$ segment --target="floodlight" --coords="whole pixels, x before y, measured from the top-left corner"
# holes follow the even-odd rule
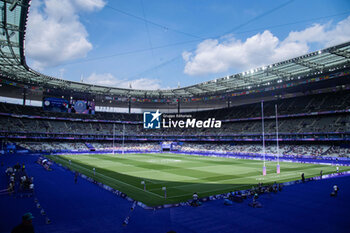
[[[19,0],[13,0],[13,2],[9,8],[10,11],[12,12],[16,7]]]

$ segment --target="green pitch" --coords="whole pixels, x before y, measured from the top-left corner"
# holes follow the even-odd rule
[[[319,176],[321,170],[323,170],[323,174],[336,173],[336,167],[332,166],[315,164],[281,163],[281,173],[276,175],[276,162],[269,162],[266,164],[267,170],[267,176],[262,176],[262,161],[226,158],[198,156],[179,154],[104,154],[81,154],[79,155],[71,155],[47,156],[58,162],[109,186],[119,190],[125,193],[132,198],[142,202],[149,206],[154,206],[167,203],[176,203],[191,199],[193,193],[197,192],[200,197],[224,193],[234,190],[239,190],[250,188],[260,182],[264,183],[283,182],[300,179],[302,173],[304,173],[306,178],[315,176]],[[340,171],[350,170],[350,167],[339,167]],[[162,188],[166,187],[167,197],[165,200]],[[145,181],[146,185],[146,191],[143,190],[143,185],[140,181]],[[92,173],[94,167],[97,174]],[[71,165],[68,163],[71,159]]]

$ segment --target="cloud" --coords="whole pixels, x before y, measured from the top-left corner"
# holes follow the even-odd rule
[[[89,11],[99,10],[103,8],[106,4],[107,3],[102,0],[74,0],[75,4],[79,7],[84,10]]]
[[[337,23],[335,27],[332,27],[332,24],[330,22],[326,24],[320,25],[322,24],[316,24],[311,27],[305,29],[301,31],[291,32],[289,34],[285,41],[296,41],[302,43],[318,43],[322,46],[327,47],[336,45],[345,42],[349,41],[350,35],[350,16],[345,19]]]
[[[93,48],[92,44],[88,41],[88,34],[84,26],[80,23],[78,13],[80,11],[91,11],[101,9],[105,3],[101,0],[90,0],[86,1],[78,0],[71,1],[67,0],[47,0],[43,1],[36,1],[31,7],[26,38],[26,55],[31,59],[33,68],[36,69],[41,70],[47,67],[53,67],[68,61],[79,58],[85,57],[89,51]]]
[[[310,45],[317,43],[320,48],[331,46],[348,41],[350,37],[350,16],[344,20],[339,22],[333,27],[331,23],[323,24],[316,24],[301,31],[293,31],[282,41],[268,30],[248,38],[244,41],[238,40],[232,35],[227,35],[220,40],[216,39],[209,39],[204,41],[199,44],[194,52],[184,51],[182,55],[185,62],[184,74],[193,75],[202,75],[212,73],[218,73],[227,71],[230,69],[234,69],[242,71],[273,63],[301,55],[309,52]]]
[[[265,31],[249,38],[245,41],[237,40],[232,36],[226,37],[225,41],[221,42],[212,39],[204,41],[198,45],[196,51],[193,53],[184,52],[183,55],[184,60],[187,61],[184,72],[190,75],[201,75],[209,73],[217,73],[229,70],[230,68],[243,69],[243,70],[257,67],[269,63],[299,55],[307,52],[308,47],[300,43],[293,42],[281,43],[278,38],[269,31]]]
[[[156,79],[152,79],[142,78],[134,80],[120,79],[119,79],[115,77],[111,74],[110,73],[100,74],[93,73],[88,77],[86,78],[86,82],[92,84],[98,85],[115,87],[122,88],[130,88],[130,83],[132,88],[133,89],[152,90],[156,90],[161,88],[161,84],[160,80]]]

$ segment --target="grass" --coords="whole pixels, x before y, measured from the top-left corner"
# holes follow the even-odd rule
[[[266,184],[276,182],[285,182],[300,179],[302,173],[304,173],[306,178],[315,176],[319,176],[321,170],[323,170],[323,175],[336,172],[336,168],[330,165],[306,164],[281,162],[281,174],[276,174],[276,162],[269,162],[266,164],[267,170],[267,175],[262,177],[262,161],[214,157],[209,157],[178,154],[118,154],[114,155],[110,154],[70,154],[66,155],[47,156],[55,161],[71,168],[109,186],[119,190],[125,193],[132,198],[142,202],[149,206],[154,206],[169,203],[176,203],[191,199],[193,193],[197,192],[201,197],[228,192],[234,190],[239,190],[250,188],[260,182]],[[166,187],[167,197],[165,200],[162,187]],[[340,171],[350,170],[350,167],[339,167]],[[146,185],[146,191],[143,190],[143,185],[140,181],[145,181]],[[92,172],[94,167],[96,170],[96,175]]]

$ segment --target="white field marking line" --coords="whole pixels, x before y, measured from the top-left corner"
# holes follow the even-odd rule
[[[215,189],[204,192],[200,192],[202,193],[205,193],[214,192],[222,190],[227,190],[227,188],[223,188],[225,189]],[[173,198],[187,196],[193,194],[191,193],[187,194],[186,194],[174,196],[169,196],[169,198]],[[236,188],[234,189],[243,187],[247,187],[250,185],[246,184],[248,185],[242,185],[233,187]],[[186,184],[188,185],[174,186],[168,188],[174,188],[178,187],[187,186],[191,184]],[[225,184],[229,186],[230,185],[235,185],[233,184]],[[202,183],[199,183],[195,185],[199,185]],[[193,185],[192,183],[191,185]]]
[[[222,190],[227,190],[227,188],[223,189],[215,189],[203,192],[200,192],[201,194],[204,193],[214,192]],[[190,194],[186,194],[174,196],[168,196],[168,198],[173,198],[186,196],[194,194],[192,193],[188,193]],[[241,186],[237,186],[233,187],[236,188],[234,189],[244,187],[248,187],[248,185],[239,185]],[[214,193],[213,195],[215,195]],[[219,195],[218,193],[217,195]]]
[[[205,183],[194,183],[196,184],[191,183],[182,185],[174,186],[171,187],[175,188],[180,187],[184,187],[192,185],[210,184],[227,185],[232,185],[234,184],[225,183],[207,182]],[[296,173],[297,176],[298,175],[300,174],[297,172],[294,174],[294,172],[288,172],[288,173],[284,175],[265,177],[261,177],[265,180],[269,180],[275,178],[283,177],[287,178],[290,177],[294,177]],[[245,179],[252,177],[257,177],[255,176],[245,176],[247,177],[238,178],[228,179],[224,181],[231,181]],[[257,180],[255,179],[253,178],[253,180]],[[287,174],[290,173],[292,174]]]
[[[180,167],[175,167],[171,169],[166,169],[164,172],[156,169],[151,169],[149,170],[154,170],[158,172],[168,173],[165,171],[172,170],[185,169]],[[147,179],[144,179],[154,184],[167,183],[167,181],[153,182]],[[218,165],[221,166],[232,166],[229,164],[221,164],[223,165]],[[201,166],[204,167],[214,167],[217,165],[210,165],[208,166]],[[131,172],[134,173],[141,173],[145,171],[134,171],[136,172]],[[260,162],[253,162],[249,164],[260,164]],[[203,160],[203,158],[198,159],[196,158],[198,160]],[[160,156],[160,157],[164,158],[166,156]],[[192,170],[196,170],[200,171],[199,169],[194,169]],[[145,157],[143,156],[136,156],[139,157]],[[200,179],[204,179],[202,178],[199,178],[196,180]],[[211,182],[214,184],[215,184],[215,182]],[[158,160],[159,158],[158,156],[158,158],[156,157]],[[185,176],[183,177],[187,177],[189,176]],[[176,181],[174,182],[178,182],[180,181]],[[188,185],[183,185],[186,186]],[[150,164],[152,164],[151,162]],[[235,179],[237,179],[236,177]],[[230,180],[229,178],[228,180]],[[151,188],[150,190],[152,190]]]
[[[134,187],[140,190],[144,191],[144,190],[138,187],[124,182],[108,176],[102,174],[98,172],[96,172],[96,174],[100,174],[99,175],[110,179],[124,184],[127,185]],[[77,164],[71,164],[77,167],[83,168],[84,169],[90,173],[92,172],[92,171]],[[144,180],[147,181],[151,183],[153,183],[153,182],[147,179]],[[149,192],[149,193],[154,194],[158,196],[163,197],[159,195],[154,193]],[[147,189],[146,192],[148,192]],[[59,159],[61,159],[60,157]],[[89,165],[91,165],[90,163]]]
[[[172,176],[177,176],[184,177],[180,180],[159,180],[158,182],[153,180],[154,181],[148,180],[149,179],[143,177],[144,180],[149,182],[153,184],[158,184],[172,182],[184,182],[184,179],[188,178],[188,176],[184,176],[168,173],[169,176],[174,175]],[[133,172],[127,174],[129,175],[135,175],[135,173],[146,172],[144,171],[136,171],[138,172]],[[151,171],[149,172],[163,173],[163,174],[165,173],[158,170],[154,170],[156,171]]]
[[[268,180],[273,179],[287,177],[292,177],[296,175],[298,176],[301,172],[290,171],[288,172],[282,172],[285,174],[281,175],[278,175],[274,174],[273,176],[270,174],[269,173],[267,177],[261,177],[265,180]],[[191,185],[198,180],[206,179],[211,177],[203,177],[201,178],[200,178],[188,180],[185,182],[191,183],[189,184],[182,185],[176,186],[171,186],[174,187],[183,187]],[[225,179],[225,181],[232,181],[244,179],[258,176],[259,175],[254,175],[252,176],[246,176],[239,178]],[[168,181],[152,182],[151,180],[151,183],[156,184],[158,184],[170,182],[181,182],[183,183],[184,181],[174,180],[170,180],[172,181]],[[195,184],[221,184],[219,183],[212,181],[214,182],[198,183]],[[167,169],[165,172],[169,170],[175,170],[180,168],[174,168],[172,169]],[[145,171],[138,171],[134,172],[131,173],[138,173],[143,172]],[[288,163],[288,168],[289,166],[291,167],[295,167],[292,165],[290,166]],[[256,168],[252,168],[253,172]],[[310,169],[317,169],[315,168],[307,168]],[[161,172],[163,171],[156,170],[156,171]],[[240,174],[242,175],[246,174],[244,173]],[[211,166],[205,166],[208,167],[213,167]],[[186,177],[190,177],[188,176],[183,176]],[[155,190],[153,189],[148,189],[151,190]],[[248,173],[250,172],[245,172]],[[234,175],[236,174],[231,174]]]
[[[136,159],[138,158],[145,158],[146,155],[148,160],[149,159],[153,157],[155,159],[166,158],[171,157],[171,159],[179,158],[183,157],[184,162],[191,162],[190,160],[186,160],[187,157],[188,159],[188,155],[181,154],[174,157],[173,154],[159,154],[155,155],[153,154],[149,155],[129,154],[132,155],[127,157],[129,157],[133,156],[135,159],[129,158],[129,160],[139,161]],[[294,168],[295,167],[299,167],[292,162],[282,162],[284,163],[283,167],[290,167]],[[259,161],[254,160],[250,160],[248,161],[252,161],[246,165],[252,165],[261,164],[261,162]],[[190,158],[192,159],[199,160],[204,160],[208,159],[208,157],[201,157],[195,156],[194,156]],[[92,155],[88,154],[82,154],[87,158],[96,159],[101,160],[101,158],[96,157],[92,157]],[[215,159],[217,160],[215,161],[226,161],[227,158],[215,157],[209,157],[210,158]],[[105,156],[110,158],[114,158],[116,157],[111,155],[113,154],[102,154],[100,155]],[[277,162],[274,161],[267,161],[267,164],[271,166]],[[205,166],[198,166],[198,168],[201,167],[211,167],[215,166],[214,163],[213,165]],[[313,164],[305,164],[305,167],[309,167],[315,165]],[[172,169],[168,169],[166,170],[171,170],[180,168],[181,169],[182,167],[173,166],[175,167]],[[222,166],[230,166],[235,164],[222,164]],[[119,163],[119,164],[127,166],[133,166],[131,165],[125,164]],[[245,160],[243,159],[236,159],[239,160]],[[155,164],[153,163],[148,163],[151,164]],[[193,170],[197,170],[199,169],[195,169]]]
[[[134,171],[126,174],[133,175],[135,175],[139,173],[154,173],[154,172],[166,175],[167,176],[173,176],[186,178],[190,177],[188,176],[177,174],[169,173],[165,171],[159,170],[148,170],[144,171]],[[167,169],[167,171],[170,170],[174,170],[172,169]],[[160,182],[156,182],[154,183],[158,183]]]
[[[263,180],[269,181],[277,178],[281,178],[285,179],[291,177],[289,178],[295,177],[296,174],[297,176],[302,172],[298,172],[292,171],[290,172],[283,172],[286,174],[280,175],[274,174],[266,177],[262,177]],[[196,184],[191,183],[183,185],[174,186],[168,187],[170,188],[187,187],[185,186],[195,185],[214,184],[219,184],[221,183],[211,182],[207,182],[205,183],[194,183]],[[240,178],[226,179],[225,181],[235,180],[239,180],[248,178],[253,177],[257,177],[255,176],[248,176]],[[216,190],[211,190],[207,192],[222,190],[226,190],[224,189],[218,189]],[[243,185],[245,186],[236,186],[239,187],[244,187],[248,185]],[[232,184],[222,184],[225,185],[234,185]],[[199,178],[196,180],[200,179],[204,179],[202,178]],[[153,190],[155,189],[151,189],[149,190]],[[194,179],[193,182],[195,181]],[[181,195],[184,196],[186,195]]]
[[[154,172],[158,172],[162,173],[162,171],[161,170],[153,169],[150,168],[146,170],[137,171],[130,173],[122,173],[124,174],[131,175],[135,173],[144,173],[145,171]],[[158,182],[153,181],[146,178],[142,178],[146,181],[153,184],[167,183],[167,180],[166,182],[162,181]],[[167,169],[167,171],[169,170],[173,170],[184,169],[180,167],[175,167],[171,169]],[[95,158],[98,160],[103,160],[105,158],[98,158],[100,159]],[[122,165],[124,165],[125,164],[121,163],[115,162]],[[126,166],[130,166],[134,167],[135,166],[129,165]],[[181,176],[183,177],[189,177],[187,176]],[[88,156],[89,159],[92,157]],[[89,164],[91,163],[88,164],[93,166],[93,164]],[[143,156],[139,156],[137,157],[141,157]],[[180,181],[176,181],[174,182],[178,182]],[[155,164],[157,163],[152,163]],[[108,157],[107,155],[106,157]],[[112,157],[111,155],[110,157]],[[132,158],[131,160],[133,160]],[[137,161],[136,159],[135,161]],[[100,162],[102,161],[98,161]],[[151,162],[150,164],[152,164]],[[178,175],[180,176],[182,175]]]
[[[225,164],[219,164],[221,165],[213,164],[211,165],[205,164],[205,166],[197,166],[194,168],[201,167],[207,167],[224,166],[230,166],[241,165],[239,164],[232,164],[229,163]],[[197,157],[198,156],[190,158],[196,160],[207,161],[205,162],[210,161],[207,157]],[[245,163],[248,165],[252,165],[261,164],[261,162],[252,161],[249,163]],[[188,162],[190,163],[194,161],[186,160],[187,157],[188,159],[188,156],[183,158],[184,162],[184,163]],[[214,160],[217,161],[226,161],[226,158],[225,158],[221,160]],[[175,158],[177,157],[173,157],[171,158]],[[242,163],[244,164],[243,161]],[[183,167],[178,167],[181,168]]]
[[[86,155],[88,156],[83,156],[89,159],[103,160],[103,158],[95,158],[88,154]],[[300,166],[294,166],[296,165],[292,164],[288,163],[290,164],[284,164],[283,168],[284,167],[288,167],[297,168]],[[184,169],[180,167],[175,167],[171,169],[167,169],[165,172],[169,170],[171,170]],[[217,165],[211,165],[209,166],[202,166],[199,168],[208,167],[208,168],[212,167],[212,168],[216,166]],[[250,165],[259,164],[262,162],[252,162],[248,164]],[[123,166],[129,166],[134,167],[131,165],[121,163],[117,163]],[[223,165],[218,165],[221,166],[231,166],[231,164],[221,164]],[[135,157],[143,157],[144,159],[144,154],[143,156],[139,155],[133,156]],[[143,171],[135,171],[135,173],[141,173],[145,171]],[[310,167],[312,165],[305,165],[305,170],[306,168],[306,167]],[[104,153],[103,156],[114,158],[111,156],[106,156]],[[163,156],[157,156],[158,158],[156,159],[159,159],[159,157],[165,157],[165,155]],[[152,183],[158,183],[160,182],[155,182],[149,181]],[[156,169],[151,169],[149,170],[153,170],[160,171]],[[200,169],[194,169],[192,170],[196,170],[200,171]],[[311,169],[319,169],[317,168],[308,168]],[[101,161],[100,161],[100,162],[104,163]],[[92,165],[94,164],[89,164]],[[272,161],[271,163],[273,163]],[[111,167],[113,167],[112,165]],[[252,169],[254,169],[253,167]],[[162,172],[161,170],[160,172]],[[198,179],[200,179],[199,177]],[[203,179],[202,177],[201,179]]]
[[[150,168],[146,170],[153,171],[155,170],[156,171],[168,173],[167,171],[180,170],[191,170],[200,171],[202,170],[195,169],[188,167],[172,167],[174,168],[165,169],[157,170],[159,169],[154,169]],[[135,173],[138,172],[143,172],[141,171],[135,171]],[[216,173],[219,174],[223,174],[221,173]],[[178,174],[173,174],[175,175],[176,175]],[[181,176],[183,175],[178,175]],[[206,165],[205,167],[207,167]],[[172,174],[174,173],[171,173]]]
[[[149,159],[154,158],[155,160],[160,159],[158,160],[170,157],[172,157],[168,159],[172,159],[179,158],[179,159],[183,158],[184,162],[194,162],[190,160],[186,160],[186,158],[189,158],[189,155],[185,154],[179,154],[175,156],[172,154],[159,154],[153,155],[155,154],[148,155],[130,154],[128,155],[132,155],[135,159],[129,158],[129,160],[140,161],[136,159],[139,158],[145,158],[146,155],[148,160]],[[194,156],[190,155],[191,159],[205,161],[212,161],[210,160],[219,161],[227,161],[227,158],[215,157]],[[250,165],[261,164],[261,162],[260,161],[252,160],[248,160],[252,162],[247,164]],[[101,155],[112,158],[116,158],[111,154],[101,154]],[[197,166],[200,167],[210,167],[215,166],[214,164],[211,166]],[[221,164],[225,166],[228,165],[236,165],[234,164]],[[271,161],[267,163],[276,163],[273,161]],[[148,163],[151,164],[155,164],[153,163]],[[243,160],[245,159],[241,159],[239,160]],[[180,165],[179,168],[181,168]],[[207,158],[212,158],[210,159]]]
[[[94,159],[95,161],[91,161],[94,160],[90,158],[85,158],[85,157],[81,159],[78,161],[83,161],[88,165],[94,166],[97,162],[100,166],[102,165],[104,169],[109,168],[113,168],[117,164],[117,166],[125,168],[135,167],[131,165],[118,163],[116,161],[116,164],[112,165],[110,161],[105,161],[101,159]],[[66,157],[66,159],[71,159],[68,157]],[[72,159],[75,160],[77,159]]]
[[[201,192],[201,193],[205,193],[214,192],[222,190],[227,190],[227,188],[223,189],[218,189],[210,190],[205,192]],[[189,194],[180,195],[174,196],[169,196],[169,198],[173,198],[180,197],[184,196],[191,195],[191,193]],[[170,188],[174,188],[186,186],[193,185],[195,184],[185,184],[187,185],[183,185],[168,187]],[[248,187],[250,185],[241,185],[239,186],[235,186],[234,188]],[[290,177],[293,177],[294,175],[292,174],[290,175],[286,175],[282,176],[286,178],[283,179]],[[198,183],[195,185],[200,185],[205,183]],[[222,184],[225,185],[235,185],[233,184]],[[266,181],[269,181],[269,179],[266,179]],[[275,178],[273,177],[268,177],[271,178]],[[244,179],[242,178],[237,178],[240,179]],[[254,186],[256,185],[251,184]],[[252,177],[254,176],[249,176]],[[297,173],[298,175],[298,172]]]
[[[211,156],[205,156],[193,154],[176,154],[186,157],[190,157],[196,160],[199,160],[207,158],[214,159],[216,159],[216,161],[224,161],[227,159],[242,160],[255,161],[260,161],[258,162],[249,163],[251,164],[261,164],[261,162],[262,160],[258,158],[248,159],[238,158],[234,157],[230,157],[226,156],[227,157]],[[287,161],[283,161],[282,163],[286,163],[301,164],[300,162]],[[272,164],[277,163],[276,161],[266,161],[267,164]],[[305,163],[308,164],[310,163]]]
[[[150,180],[146,178],[142,178],[146,181],[153,184],[158,184],[158,182],[155,182]],[[134,167],[136,166],[130,165],[125,165],[121,163],[117,163],[120,164],[122,166],[129,166]],[[101,159],[98,159],[98,163],[99,162],[103,163],[103,158],[99,158]],[[94,164],[88,163],[87,164],[87,165],[94,166]],[[125,175],[131,175],[128,173],[121,173]],[[69,159],[71,157],[65,157],[65,159]],[[102,174],[97,172],[95,173],[97,173],[104,176],[106,176]],[[125,184],[127,184],[123,182],[118,180],[116,181],[118,181]],[[115,180],[117,180],[111,177],[108,177]],[[108,169],[110,171],[114,171],[109,169]],[[131,185],[131,186],[136,187],[136,186]],[[76,165],[76,166],[80,166],[81,167],[80,165]],[[112,167],[114,166],[110,166],[108,167]],[[74,158],[73,162],[75,160]],[[78,160],[81,161],[83,160]],[[84,169],[86,169],[85,167]]]
[[[172,159],[164,157],[165,158],[153,157],[149,157],[145,158],[145,156],[134,156],[134,158],[130,158],[127,160],[130,160],[140,162],[139,157],[147,160],[142,160],[141,162],[146,163],[150,165],[154,164],[159,165],[159,164],[164,165],[170,165],[174,168],[171,169],[179,169],[182,168],[183,163],[179,164],[179,166],[174,166],[174,164],[178,164],[181,160],[178,160],[173,157]],[[161,162],[161,160],[170,160],[167,162]],[[150,160],[154,160],[154,162],[150,162]],[[150,170],[158,170],[156,169],[151,169],[150,167]],[[119,163],[118,161],[119,164],[124,165],[123,163]],[[114,157],[110,156],[108,156],[112,158]],[[174,163],[170,162],[173,161],[174,161]],[[156,161],[159,160],[159,162]],[[166,169],[169,170],[171,170],[170,169]],[[133,165],[128,165],[131,166]],[[107,155],[106,157],[108,157]]]
[[[203,160],[207,159],[210,160],[223,161],[227,161],[227,159],[242,160],[246,160],[254,162],[250,164],[261,164],[261,159],[257,158],[250,159],[238,158],[234,157],[230,157],[226,155],[226,157],[216,156],[205,156],[194,154],[189,154],[185,152],[184,153],[178,154],[176,154],[176,156],[180,156],[184,158],[190,158],[196,160]],[[266,161],[268,165],[269,164],[278,163],[275,161]],[[289,161],[283,161],[283,163],[293,163],[295,162]],[[173,155],[171,154],[166,154],[169,155]],[[226,154],[222,154],[223,156]],[[256,161],[258,162],[255,162]]]
[[[148,191],[150,190],[145,190],[136,186],[132,185],[116,179],[102,174],[97,172],[95,173],[98,174],[103,177],[107,178],[111,180],[113,180],[126,185],[148,193],[159,197],[161,198],[165,198],[164,197],[155,193]],[[89,172],[89,173],[93,173],[93,171],[90,171],[90,170],[79,165],[74,163],[70,164],[73,165]],[[58,158],[61,160],[64,160],[60,158]]]

